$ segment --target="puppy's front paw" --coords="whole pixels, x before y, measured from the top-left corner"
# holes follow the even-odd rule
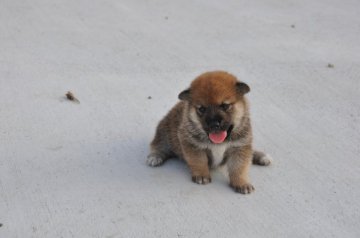
[[[164,159],[159,156],[153,155],[149,155],[146,162],[148,165],[154,167],[162,165],[164,163]]]
[[[192,181],[198,184],[203,184],[203,185],[207,184],[211,182],[211,177],[209,176],[192,176]]]
[[[239,186],[232,186],[236,192],[243,194],[248,194],[254,191],[255,189],[250,183],[246,183],[246,184]]]

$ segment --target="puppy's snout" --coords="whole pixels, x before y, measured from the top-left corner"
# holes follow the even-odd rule
[[[223,119],[222,115],[221,115],[214,110],[210,110],[208,114],[205,118],[206,127],[209,132],[218,131],[223,127]]]
[[[218,119],[216,120],[211,120],[209,123],[209,128],[212,130],[216,130],[220,129],[221,122],[222,121]]]

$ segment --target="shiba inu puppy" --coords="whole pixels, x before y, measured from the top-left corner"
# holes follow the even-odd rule
[[[237,192],[244,194],[251,193],[254,189],[248,178],[248,171],[252,162],[259,165],[270,165],[270,158],[262,152],[254,151],[252,145],[252,132],[249,113],[249,105],[245,95],[251,90],[247,84],[238,80],[235,76],[223,71],[206,72],[198,77],[191,83],[191,87],[183,91],[178,96],[180,100],[159,123],[155,136],[150,146],[151,150],[146,163],[151,166],[159,166],[169,158],[176,157],[184,159],[191,171],[192,181],[199,184],[206,184],[211,182],[210,169],[220,166],[226,166],[229,176],[230,186]]]

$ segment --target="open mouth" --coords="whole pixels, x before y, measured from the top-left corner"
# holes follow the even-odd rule
[[[233,128],[233,125],[232,125],[227,129],[229,130],[223,130],[209,133],[209,139],[215,144],[219,144],[224,142],[230,135]]]
[[[229,138],[234,127],[235,126],[231,125],[230,126],[227,131],[227,138]]]

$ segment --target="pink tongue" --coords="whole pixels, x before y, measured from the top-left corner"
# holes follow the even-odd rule
[[[209,136],[210,140],[214,143],[218,144],[223,142],[225,139],[227,135],[227,132],[225,131],[221,131],[217,133],[210,133]]]

